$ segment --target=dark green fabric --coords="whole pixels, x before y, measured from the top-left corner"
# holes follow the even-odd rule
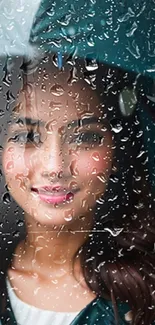
[[[31,31],[30,40],[31,44],[37,44],[45,50],[66,53],[69,53],[76,49],[77,56],[84,57],[89,53],[94,53],[91,57],[97,57],[100,61],[117,66],[120,66],[126,70],[131,70],[139,73],[146,74],[153,78],[155,77],[155,0],[128,0],[124,1],[112,0],[73,0],[59,0],[55,1],[51,0],[43,0],[38,11]]]
[[[116,325],[112,304],[110,301],[105,300],[101,298],[97,298],[92,302],[78,314],[71,324],[72,325],[87,325],[85,324],[92,325]],[[119,304],[118,308],[119,314],[119,325],[124,325],[130,323],[125,321],[125,315],[130,309],[128,305],[126,304]]]

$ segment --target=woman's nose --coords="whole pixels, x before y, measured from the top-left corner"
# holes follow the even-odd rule
[[[46,175],[50,176],[51,175],[58,175],[62,173],[64,168],[64,156],[63,152],[62,143],[60,136],[59,136],[55,134],[51,135],[46,139],[43,150],[41,159],[42,163],[42,172],[44,176]]]

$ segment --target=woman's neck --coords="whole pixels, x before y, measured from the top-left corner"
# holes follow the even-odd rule
[[[53,277],[64,274],[69,274],[73,271],[72,266],[73,258],[75,254],[88,238],[91,231],[92,226],[85,222],[82,223],[76,222],[68,228],[63,226],[55,227],[48,228],[36,223],[34,220],[30,222],[29,216],[25,216],[27,232],[27,235],[24,241],[21,242],[17,247],[14,255],[14,259],[13,263],[14,267],[19,269],[21,267],[34,273],[42,274],[46,277]],[[76,259],[78,265],[79,258]]]

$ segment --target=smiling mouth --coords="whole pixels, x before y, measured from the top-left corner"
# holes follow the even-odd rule
[[[52,190],[54,191],[50,191],[39,189],[32,189],[33,193],[34,191],[38,197],[43,201],[50,204],[58,204],[66,202],[67,203],[68,201],[68,203],[73,201],[75,194],[80,190],[78,189],[70,191],[68,190],[69,191],[64,190],[58,191]]]

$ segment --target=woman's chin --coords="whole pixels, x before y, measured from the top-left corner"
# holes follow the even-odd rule
[[[65,228],[70,228],[70,225],[74,229],[82,227],[85,222],[89,221],[89,217],[92,213],[92,208],[93,202],[95,206],[95,198],[84,190],[82,190],[75,194],[74,197],[70,196],[67,200],[61,200],[61,198],[55,202],[47,197],[41,197],[35,193],[30,192],[22,198],[22,204],[20,204],[21,208],[25,211],[25,215],[28,219],[30,223],[35,224],[39,223],[41,225],[45,227],[61,226],[65,226]],[[87,221],[84,221],[84,216],[86,216]],[[19,201],[16,197],[17,203]]]
[[[31,200],[31,204],[27,208],[23,207],[25,212],[28,217],[29,221],[32,220],[32,224],[34,220],[36,224],[40,223],[39,224],[46,227],[46,226],[51,227],[56,226],[60,227],[61,226],[68,226],[72,224],[73,224],[79,220],[76,209],[75,210],[73,202],[66,204],[55,204],[45,203],[41,202],[40,204],[36,204],[38,203],[33,201],[33,205]]]

